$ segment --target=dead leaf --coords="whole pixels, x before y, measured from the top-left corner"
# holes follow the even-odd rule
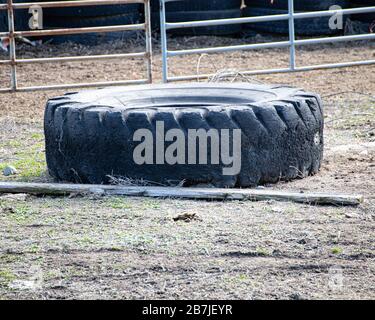
[[[172,219],[176,222],[179,221],[190,222],[195,220],[197,221],[201,221],[201,220],[197,215],[196,213],[185,213],[183,214],[178,216]]]
[[[14,214],[16,212],[14,208],[10,207],[3,207],[2,209],[1,207],[1,212],[5,214]]]

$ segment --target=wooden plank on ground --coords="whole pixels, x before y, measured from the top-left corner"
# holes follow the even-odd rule
[[[177,198],[211,200],[223,200],[262,201],[266,200],[287,201],[317,205],[348,205],[355,206],[361,204],[364,200],[363,196],[359,195],[355,195],[328,193],[307,193],[258,189],[229,189],[207,188],[183,188],[163,187],[141,186],[103,185],[65,184],[49,183],[32,183],[10,182],[0,182],[0,193],[23,193],[41,195],[58,195],[81,194],[93,194],[110,195],[133,196],[163,198]]]

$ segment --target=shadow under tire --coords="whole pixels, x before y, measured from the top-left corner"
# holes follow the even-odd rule
[[[48,100],[45,112],[45,121],[46,155],[49,172],[56,180],[80,183],[110,183],[110,176],[140,179],[165,184],[177,184],[183,180],[188,185],[203,183],[210,183],[218,187],[249,187],[264,183],[271,183],[305,177],[317,173],[320,167],[323,155],[323,119],[322,104],[318,95],[289,87],[241,84],[171,84],[165,85],[126,87],[119,87],[70,93]],[[240,142],[241,154],[240,171],[232,175],[223,175],[223,169],[228,167],[221,160],[219,164],[211,164],[211,155],[210,140],[207,154],[208,164],[154,164],[137,165],[133,157],[133,152],[140,142],[133,142],[134,133],[140,129],[148,129],[155,139],[157,123],[164,123],[166,133],[171,129],[181,129],[187,140],[187,133],[191,130],[229,129],[232,135],[235,129],[241,129],[241,140],[231,141],[230,150],[233,150],[234,144]],[[191,151],[185,143],[185,159]],[[166,142],[164,146],[166,150],[173,142]]]

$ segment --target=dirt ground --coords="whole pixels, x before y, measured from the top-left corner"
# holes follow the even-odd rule
[[[357,207],[317,206],[269,201],[261,202],[222,202],[110,197],[59,197],[0,196],[0,299],[282,299],[375,299],[375,65],[304,73],[238,77],[236,81],[283,83],[318,92],[325,102],[325,158],[320,174],[303,180],[264,186],[268,189],[355,193],[365,195],[365,203]],[[43,113],[46,100],[63,92],[0,94],[0,169],[10,164],[18,168],[18,174],[9,180],[26,181],[49,181],[44,158]],[[113,60],[102,62],[84,62],[19,66],[18,71],[21,85],[32,85],[142,78],[143,61]],[[288,64],[288,50],[277,49],[204,56],[190,56],[171,59],[170,74],[195,74],[220,71],[282,67]],[[354,44],[307,47],[298,50],[298,65],[307,65],[375,58],[375,42],[359,42]],[[20,57],[79,55],[86,53],[107,53],[136,51],[140,49],[139,40],[88,48],[78,45],[44,45],[34,48],[21,45],[18,51]],[[170,48],[249,43],[255,39],[203,38],[172,38]],[[161,58],[155,41],[154,73],[160,75]],[[0,66],[0,86],[6,86],[10,78],[5,67]],[[193,217],[186,221],[173,219],[183,215]]]

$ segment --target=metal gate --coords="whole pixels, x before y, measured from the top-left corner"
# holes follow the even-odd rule
[[[152,48],[150,6],[150,0],[97,0],[46,2],[20,3],[13,3],[13,0],[7,0],[7,4],[0,4],[0,10],[7,10],[8,16],[9,31],[0,33],[0,37],[4,37],[9,38],[9,60],[0,60],[0,67],[3,65],[11,65],[10,88],[0,88],[0,92],[34,91],[39,90],[46,90],[65,89],[81,87],[98,87],[133,84],[152,83]],[[141,30],[145,31],[146,47],[145,52],[133,53],[98,55],[77,56],[29,59],[17,59],[16,54],[16,44],[15,42],[17,37],[29,37],[53,35],[68,35],[101,32],[134,31]],[[91,60],[125,59],[142,58],[146,61],[147,67],[147,74],[144,79],[87,83],[53,85],[26,87],[19,87],[17,83],[17,65],[35,63],[62,62],[84,61]],[[14,23],[14,10],[21,9],[28,9],[35,6],[43,8],[53,8],[68,7],[89,6],[110,5],[113,4],[144,4],[145,22],[138,24],[121,25],[98,27],[72,28],[44,30],[15,31]]]
[[[342,36],[297,40],[295,32],[295,19],[301,19],[321,17],[331,17],[338,14],[354,14],[375,12],[375,6],[360,8],[310,12],[298,13],[294,13],[294,0],[288,0],[288,13],[275,15],[227,19],[186,22],[170,23],[166,21],[166,12],[165,8],[168,2],[177,1],[182,0],[160,0],[161,39],[162,43],[163,75],[163,82],[181,81],[197,79],[205,79],[210,78],[214,74],[192,75],[173,77],[169,77],[168,72],[168,58],[182,55],[212,53],[226,52],[244,50],[274,48],[290,48],[290,56],[289,67],[285,68],[260,70],[247,70],[240,73],[249,75],[309,71],[319,69],[324,69],[375,64],[375,60],[368,60],[353,62],[346,62],[306,66],[296,66],[296,47],[305,45],[362,40],[366,40],[375,39],[375,34],[371,33],[358,35]],[[284,20],[289,20],[289,41],[270,42],[266,43],[209,48],[202,48],[186,50],[180,50],[174,51],[168,50],[167,31],[173,29],[196,27],[236,24],[253,23],[275,21],[281,21]]]
[[[99,87],[119,85],[152,83],[152,48],[150,0],[91,0],[20,3],[13,3],[13,0],[7,0],[7,4],[0,4],[0,10],[7,10],[9,27],[8,32],[0,32],[0,37],[9,37],[9,59],[0,61],[0,66],[5,65],[10,66],[10,88],[0,88],[0,92],[7,92],[67,89],[81,87]],[[246,70],[241,73],[249,75],[292,72],[375,64],[375,60],[367,60],[352,62],[345,62],[307,66],[296,66],[296,47],[304,45],[375,39],[375,34],[371,33],[358,35],[329,37],[298,40],[295,34],[295,19],[302,19],[318,17],[329,17],[336,14],[355,14],[375,12],[375,6],[360,8],[298,13],[294,13],[294,0],[289,0],[289,13],[266,16],[200,21],[172,23],[167,22],[165,7],[168,2],[182,0],[160,0],[161,38],[163,67],[162,74],[163,82],[203,79],[213,76],[209,74],[168,77],[168,57],[192,54],[214,53],[256,49],[277,48],[290,48],[290,54],[289,67],[276,69],[254,70]],[[29,37],[53,35],[61,35],[102,32],[134,31],[141,30],[145,31],[146,48],[144,52],[134,53],[61,57],[25,59],[16,59],[16,37]],[[101,82],[21,87],[17,83],[17,65],[35,63],[64,62],[117,59],[130,58],[143,58],[147,65],[147,74],[144,79]],[[14,27],[14,10],[21,9],[28,9],[35,5],[45,8],[89,6],[117,4],[138,4],[144,4],[145,22],[138,24],[122,25],[99,27],[73,28],[45,30],[16,31]],[[172,51],[168,49],[167,31],[173,29],[208,26],[265,22],[282,20],[289,22],[289,41],[284,41],[211,48],[203,48]]]

